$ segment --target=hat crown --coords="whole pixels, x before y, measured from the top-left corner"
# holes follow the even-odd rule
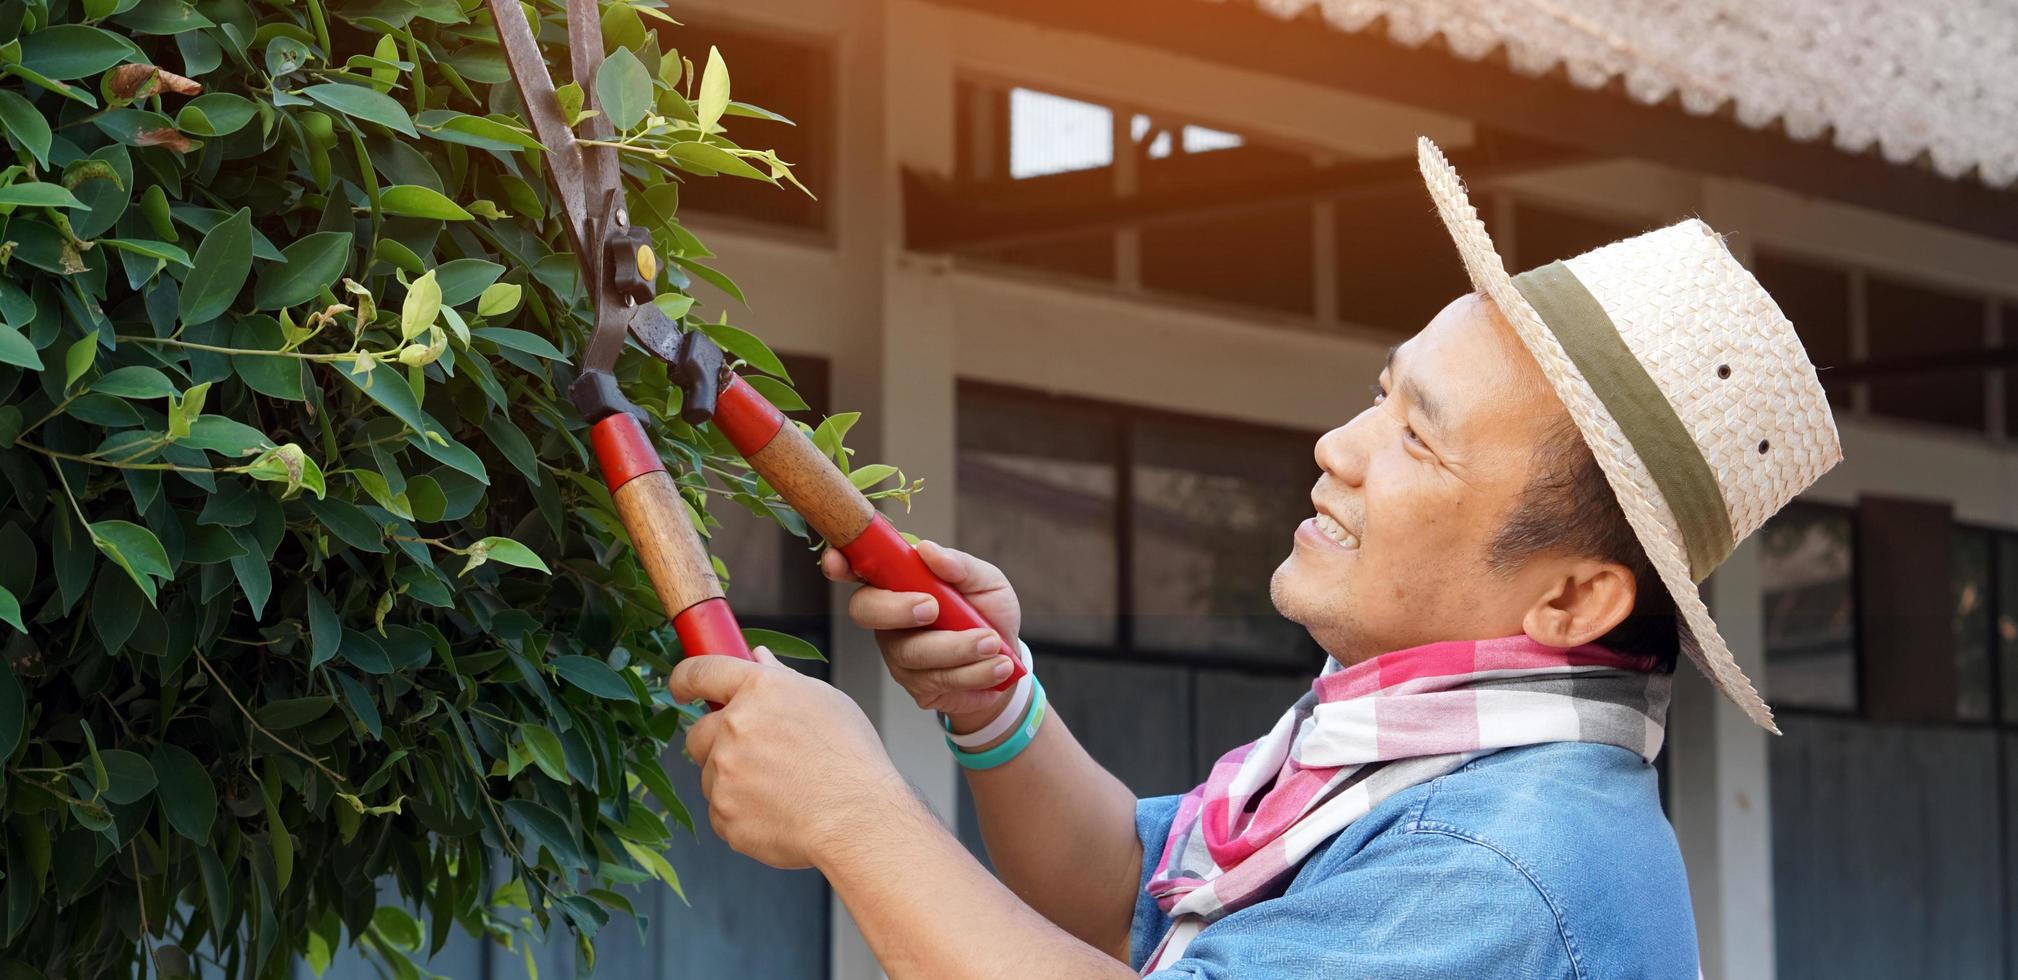
[[[1691,219],[1587,252],[1563,262],[1608,315],[1623,342],[1660,389],[1714,474],[1736,540],[1742,540],[1841,459],[1840,441],[1827,398],[1793,325],[1757,280],[1730,252],[1720,236],[1699,220]]]

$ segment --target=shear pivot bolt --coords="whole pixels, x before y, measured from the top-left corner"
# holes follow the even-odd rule
[[[636,248],[635,258],[640,278],[649,281],[655,279],[658,269],[657,259],[649,244],[641,244]]]

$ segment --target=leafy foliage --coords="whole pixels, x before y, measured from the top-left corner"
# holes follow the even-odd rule
[[[279,976],[301,955],[319,970],[348,943],[405,977],[458,926],[511,945],[564,919],[592,967],[594,932],[630,907],[618,886],[679,878],[660,853],[674,825],[693,827],[659,760],[691,709],[671,702],[660,681],[679,653],[561,393],[590,320],[585,293],[483,5],[469,0],[354,0],[256,5],[239,0],[0,0],[0,120],[11,160],[0,179],[0,751],[4,857],[0,896],[0,975],[187,974],[196,958],[234,975]],[[675,216],[684,180],[720,174],[791,184],[788,165],[726,138],[724,117],[777,118],[730,100],[728,68],[712,50],[702,71],[660,44],[658,10],[617,3],[602,18],[614,51],[600,69],[599,100],[619,125],[630,211],[668,258],[658,304],[690,318],[689,275],[735,290]],[[805,533],[715,433],[682,425],[664,365],[631,351],[618,368],[630,398],[660,416],[654,429],[704,529],[708,497],[726,498]],[[721,321],[704,324],[778,400],[795,401],[782,365],[757,339]],[[550,1],[531,8],[554,65],[565,65],[562,11]],[[820,444],[845,466],[848,416],[820,427]],[[857,484],[909,494],[901,473],[856,467]],[[412,909],[376,904],[375,882],[389,875]],[[562,87],[570,111],[584,112],[579,88]]]

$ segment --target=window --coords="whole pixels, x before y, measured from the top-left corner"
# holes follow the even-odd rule
[[[1992,582],[1995,543],[1987,530],[1957,527],[1954,532],[1952,591],[1954,605],[1951,621],[1956,692],[1955,717],[1962,721],[1988,721],[1992,719],[1992,649],[1995,641],[1992,626],[1993,595]]]
[[[1858,705],[1851,515],[1846,511],[1796,502],[1786,507],[1761,529],[1761,572],[1766,664],[1766,697],[1775,707],[1854,711]]]
[[[1259,659],[1290,665],[1314,663],[1314,644],[1302,629],[1274,611],[1268,590],[1272,572],[1289,553],[1293,531],[1311,511],[1309,492],[1317,474],[1309,435],[1241,426],[1157,417],[1137,420],[1132,435],[1130,510],[1133,638],[1138,647],[1160,651]]]
[[[1139,794],[1176,793],[1196,784],[1219,754],[1260,735],[1306,689],[1325,656],[1303,630],[1275,615],[1267,590],[1273,569],[1288,552],[1296,525],[1309,514],[1313,434],[1190,417],[964,382],[959,389],[958,546],[1000,566],[1019,592],[1029,640],[1054,703],[1089,752]],[[963,837],[974,843],[971,809],[963,802]]]
[[[1981,350],[1985,335],[1985,300],[1872,276],[1866,284],[1866,297],[1870,359],[1878,363]],[[1871,409],[1874,414],[1977,432],[1986,432],[1985,370],[1979,367],[1901,372],[1896,376],[1881,376],[1871,381]]]
[[[1014,88],[1009,91],[1009,174],[1012,179],[1025,179],[1044,175],[1111,166],[1114,160],[1113,111],[1104,106],[1024,88]]]
[[[659,38],[664,50],[677,49],[700,70],[710,46],[719,47],[733,77],[733,98],[783,115],[796,125],[740,118],[726,120],[741,145],[774,149],[819,200],[791,188],[778,188],[762,182],[738,179],[686,183],[682,187],[682,209],[798,228],[823,229],[827,220],[824,199],[833,196],[833,187],[834,71],[831,52],[821,44],[727,27],[704,21],[686,21],[683,26],[666,28]]]
[[[978,388],[960,395],[957,530],[959,547],[996,564],[1015,585],[1024,610],[1023,636],[1030,642],[1108,648],[1116,643],[1119,601],[1118,520],[1118,425],[1110,413],[1071,403],[1014,396]]]
[[[1847,366],[1853,359],[1850,341],[1851,298],[1850,271],[1786,257],[1764,249],[1756,253],[1751,271],[1792,322],[1828,394],[1831,404],[1839,409],[1849,406],[1851,385],[1831,382],[1832,368]]]

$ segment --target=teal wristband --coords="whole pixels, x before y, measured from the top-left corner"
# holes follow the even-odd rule
[[[1006,763],[1016,757],[1031,744],[1045,717],[1048,707],[1048,700],[1041,682],[1034,682],[1034,689],[1030,705],[1022,722],[1008,740],[993,748],[980,752],[969,752],[962,749],[948,737],[947,743],[959,765],[970,770],[988,770]]]

